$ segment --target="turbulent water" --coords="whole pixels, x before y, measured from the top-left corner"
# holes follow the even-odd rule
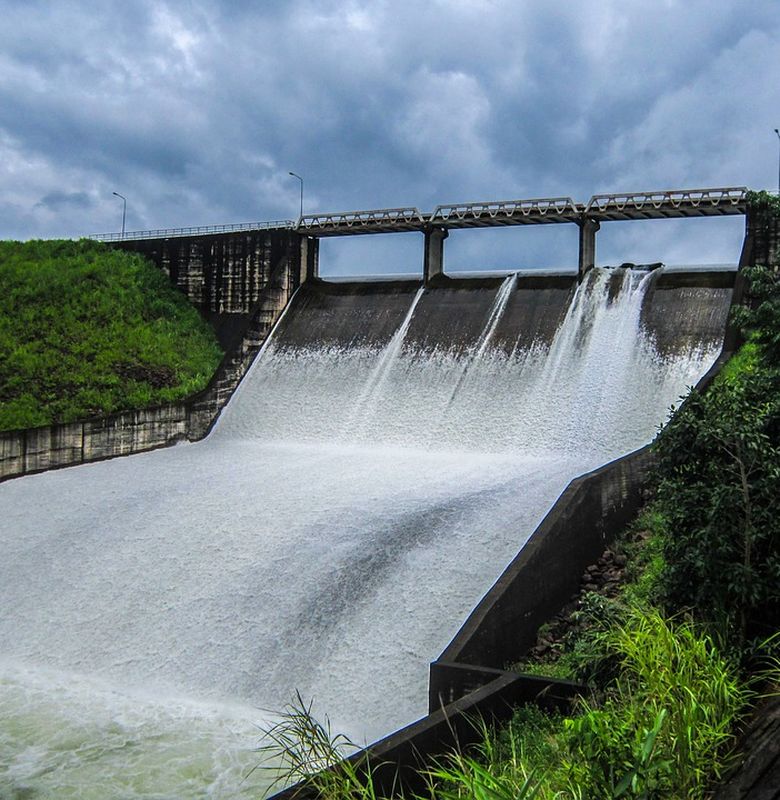
[[[551,345],[518,341],[510,352],[494,346],[492,336],[516,284],[512,276],[499,288],[478,340],[466,351],[414,349],[405,338],[423,292],[415,295],[402,323],[384,347],[302,348],[273,336],[207,441],[15,480],[0,486],[3,526],[0,554],[0,790],[1,797],[160,798],[257,796],[262,777],[247,775],[256,761],[257,727],[297,689],[357,741],[374,739],[426,713],[427,669],[572,477],[650,440],[672,404],[712,363],[717,348],[698,346],[661,359],[639,322],[650,274],[628,270],[617,295],[609,294],[607,273],[596,269],[577,291]]]

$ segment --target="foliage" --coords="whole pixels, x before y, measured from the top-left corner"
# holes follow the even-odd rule
[[[372,769],[366,758],[351,760],[347,757],[358,748],[347,736],[334,733],[327,716],[324,723],[318,721],[312,712],[313,702],[305,702],[297,691],[295,696],[280,714],[278,721],[262,730],[263,743],[259,748],[262,758],[261,767],[273,773],[273,779],[269,789],[301,783],[324,800],[375,800],[377,796],[375,792]]]
[[[750,696],[732,664],[721,657],[711,639],[689,622],[668,623],[657,610],[634,607],[627,611],[624,622],[609,627],[601,634],[602,648],[617,660],[618,668],[602,700],[583,702],[576,716],[566,719],[529,706],[518,709],[509,725],[496,730],[481,722],[481,743],[470,751],[459,749],[439,759],[426,773],[430,800],[558,800],[564,798],[703,798],[712,778],[720,776],[728,764],[734,728]],[[278,779],[286,783],[301,780],[323,798],[375,798],[373,771],[365,761],[346,761],[334,768],[352,745],[343,737],[333,737],[329,724],[321,725],[311,718],[311,708],[298,697],[282,716],[282,721],[265,732],[266,744],[261,748],[275,765],[281,757],[283,768],[276,767]]]
[[[727,756],[733,741],[733,729],[750,697],[733,666],[721,657],[709,636],[700,635],[691,622],[671,624],[656,610],[633,609],[627,621],[605,634],[605,646],[620,658],[621,670],[603,705],[584,705],[584,713],[567,722],[571,752],[569,768],[572,782],[586,789],[586,797],[687,798],[703,797],[711,776],[719,778],[728,762]]]
[[[212,330],[158,268],[138,255],[111,249],[94,241],[60,241],[0,242],[0,429],[31,427],[178,400],[204,387],[222,356]]]
[[[626,582],[623,592],[624,599],[627,603],[635,605],[657,605],[662,592],[663,579],[666,569],[666,562],[664,556],[664,545],[669,534],[666,518],[656,503],[651,503],[642,510],[637,518],[622,538],[619,545],[627,557]]]
[[[751,335],[750,341],[706,394],[693,392],[659,437],[656,444],[659,462],[658,506],[666,520],[669,532],[662,545],[666,565],[662,577],[664,600],[669,608],[691,607],[711,623],[724,624],[733,642],[740,647],[747,637],[768,635],[780,612],[780,515],[776,489],[780,475],[780,345],[771,326],[780,323],[780,284],[764,270],[752,270],[754,291],[762,292],[763,299],[754,311],[741,314],[740,321]]]
[[[748,191],[747,196],[748,205],[753,212],[756,210],[765,210],[770,214],[774,216],[780,216],[780,196],[776,194],[765,191]]]
[[[743,271],[748,283],[747,302],[736,310],[734,319],[759,347],[755,354],[763,358],[767,366],[773,369],[780,368],[780,274],[773,270],[761,267],[752,267]]]

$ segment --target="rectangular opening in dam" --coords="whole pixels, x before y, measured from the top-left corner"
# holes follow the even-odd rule
[[[578,227],[574,224],[555,224],[529,225],[451,230],[445,244],[444,267],[445,273],[455,277],[476,272],[513,272],[526,269],[553,270],[557,272],[576,272],[578,260]]]
[[[325,280],[372,279],[422,279],[423,269],[423,234],[416,232],[326,237],[320,238],[319,263],[319,276]]]
[[[617,221],[603,222],[596,236],[596,264],[603,266],[613,266],[628,262],[639,264],[661,262],[668,265],[681,266],[714,264],[736,264],[739,259],[745,231],[745,217],[741,215],[719,217]]]

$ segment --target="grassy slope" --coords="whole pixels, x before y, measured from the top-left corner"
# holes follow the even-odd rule
[[[0,242],[0,430],[44,425],[178,400],[204,387],[220,361],[221,351],[211,328],[153,264],[135,254],[113,250],[94,241],[62,241]]]

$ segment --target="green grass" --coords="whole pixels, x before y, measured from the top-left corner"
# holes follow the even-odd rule
[[[633,608],[625,624],[616,626],[604,635],[605,645],[621,662],[617,679],[607,687],[606,699],[598,704],[583,704],[583,713],[566,724],[571,737],[570,778],[575,785],[589,787],[588,796],[631,797],[704,798],[712,780],[720,778],[729,762],[736,724],[745,710],[752,693],[740,679],[736,666],[722,656],[712,640],[690,621],[668,621],[655,609]]]
[[[425,773],[429,788],[415,800],[546,800],[610,798],[656,798],[702,800],[730,763],[735,729],[754,694],[739,675],[736,665],[722,655],[711,638],[690,620],[666,620],[657,609],[635,606],[627,609],[624,621],[607,627],[600,635],[602,649],[617,665],[615,672],[588,701],[581,701],[572,716],[549,715],[532,706],[518,708],[509,724],[495,729],[480,721],[481,744],[468,750],[458,749],[437,759]],[[283,782],[303,780],[321,797],[342,800],[353,798],[372,800],[378,796],[369,763],[338,762],[353,745],[312,718],[311,709],[299,696],[285,711],[280,722],[265,731],[264,754],[270,758]]]
[[[0,242],[0,430],[38,426],[177,401],[205,387],[223,355],[211,328],[158,268],[138,255],[112,249],[97,242],[82,241],[60,241]]]

